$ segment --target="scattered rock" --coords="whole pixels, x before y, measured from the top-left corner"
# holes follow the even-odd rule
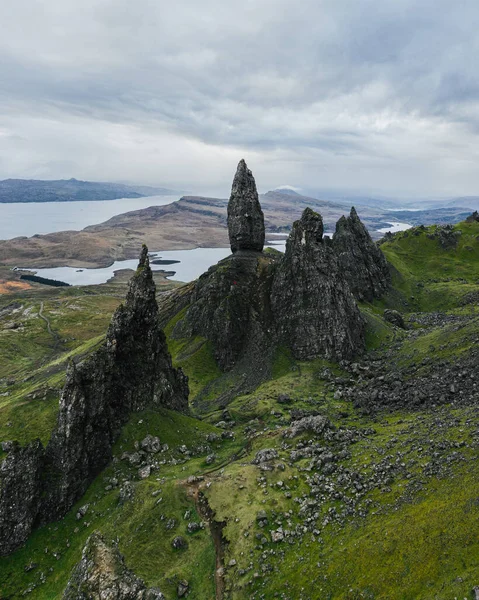
[[[158,453],[161,449],[161,443],[159,438],[155,436],[149,434],[142,440],[140,445],[143,450],[150,453]]]
[[[276,449],[270,448],[260,449],[256,454],[251,464],[259,465],[266,462],[270,461],[278,457],[278,453]]]
[[[209,465],[213,464],[216,460],[216,454],[213,453],[208,455],[207,456],[205,460],[206,464]]]
[[[315,433],[317,435],[322,435],[327,430],[335,429],[333,425],[328,418],[320,415],[313,416],[307,416],[293,422],[290,428],[285,432],[284,437],[293,438],[306,431]]]
[[[186,539],[181,536],[177,536],[172,540],[172,545],[174,549],[179,550],[186,549],[188,546]]]
[[[83,518],[87,513],[89,509],[90,504],[85,504],[79,508],[76,515],[76,519],[79,520]]]
[[[182,580],[178,583],[177,590],[177,594],[179,598],[184,597],[189,591],[189,582],[186,580]]]
[[[138,470],[138,477],[141,479],[145,479],[149,477],[151,473],[151,467],[150,465],[146,465]]]

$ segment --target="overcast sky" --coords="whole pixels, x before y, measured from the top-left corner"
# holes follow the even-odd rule
[[[338,188],[392,195],[446,196],[479,193],[479,0],[199,0],[13,0],[0,3],[0,178],[74,178],[158,184],[199,193],[214,191],[228,193],[238,160],[244,156],[262,191],[284,184],[304,188]]]

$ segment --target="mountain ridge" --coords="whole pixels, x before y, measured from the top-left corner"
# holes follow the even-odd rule
[[[0,203],[58,202],[87,201],[99,201],[123,198],[136,198],[159,195],[171,195],[179,193],[166,188],[112,183],[108,182],[95,182],[79,180],[73,178],[66,180],[56,180],[10,179],[0,180]]]

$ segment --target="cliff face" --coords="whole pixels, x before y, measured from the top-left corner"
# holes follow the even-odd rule
[[[189,335],[201,335],[212,342],[216,360],[222,370],[229,371],[246,354],[253,358],[271,344],[271,335],[268,331],[271,324],[271,317],[269,305],[269,292],[275,260],[257,252],[240,251],[220,262],[199,278],[185,319],[188,329],[181,332],[183,336],[187,330]]]
[[[382,252],[372,240],[368,232],[358,216],[353,206],[349,217],[341,217],[336,225],[336,230],[333,236],[332,243],[334,251],[337,256],[340,269],[354,296],[361,301],[365,300],[369,301],[381,297],[390,285],[390,274],[387,262]]]
[[[41,496],[41,488],[40,481],[44,456],[44,449],[40,441],[36,440],[26,446],[22,447],[15,443],[7,456],[0,465],[0,556],[9,554],[26,540],[34,524]]]
[[[296,359],[309,359],[320,355],[333,360],[348,359],[364,349],[364,325],[358,309],[347,283],[342,275],[334,252],[330,245],[323,240],[323,224],[321,216],[310,209],[306,209],[300,220],[295,222],[287,242],[285,256],[278,269],[274,279],[271,293],[273,313],[279,340],[290,347]]]
[[[92,480],[107,464],[111,458],[113,445],[131,413],[148,407],[161,406],[182,411],[188,410],[188,381],[181,370],[173,369],[164,334],[158,325],[158,308],[155,297],[155,288],[146,250],[144,246],[137,271],[131,280],[125,304],[119,307],[113,316],[103,346],[79,365],[71,364],[68,369],[66,383],[60,399],[58,421],[44,455],[41,445],[13,451],[4,462],[0,471],[0,505],[10,506],[15,494],[24,501],[12,505],[13,515],[2,517],[0,532],[0,553],[7,553],[27,539],[34,522],[47,522],[62,517],[85,491]],[[12,537],[6,552],[3,542]],[[15,524],[16,519],[25,524],[19,529]],[[30,475],[23,477],[19,471]]]

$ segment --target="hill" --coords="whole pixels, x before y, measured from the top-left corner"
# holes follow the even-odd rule
[[[473,220],[452,225],[420,226],[385,238],[377,250],[354,210],[338,221],[331,243],[322,239],[322,218],[308,208],[292,227],[287,255],[256,250],[262,218],[250,180],[240,168],[242,198],[250,202],[246,214],[231,201],[228,212],[229,236],[237,251],[190,284],[157,293],[159,315],[175,370],[181,368],[189,378],[190,414],[150,405],[132,413],[114,439],[111,461],[62,519],[37,527],[23,547],[0,559],[0,588],[5,598],[68,598],[77,585],[91,586],[100,573],[113,589],[139,590],[149,598],[288,599],[388,599],[472,598],[479,581],[479,517],[478,390],[475,375],[479,334],[479,223]],[[8,440],[48,443],[61,407],[58,401],[68,361],[87,357],[103,344],[108,321],[124,295],[125,286],[110,284],[93,288],[33,288],[0,297],[0,436],[4,459],[10,455]],[[112,351],[123,340],[121,331],[111,328],[106,338]],[[135,279],[145,277],[145,254]],[[337,264],[355,265],[344,274]],[[136,382],[142,365],[133,362]],[[117,327],[122,308],[112,321]]]
[[[0,181],[0,203],[37,202],[58,202],[111,200],[121,198],[137,198],[158,195],[170,195],[176,192],[163,188],[128,185],[112,183],[83,181],[72,178],[68,180],[36,180],[8,179]]]

